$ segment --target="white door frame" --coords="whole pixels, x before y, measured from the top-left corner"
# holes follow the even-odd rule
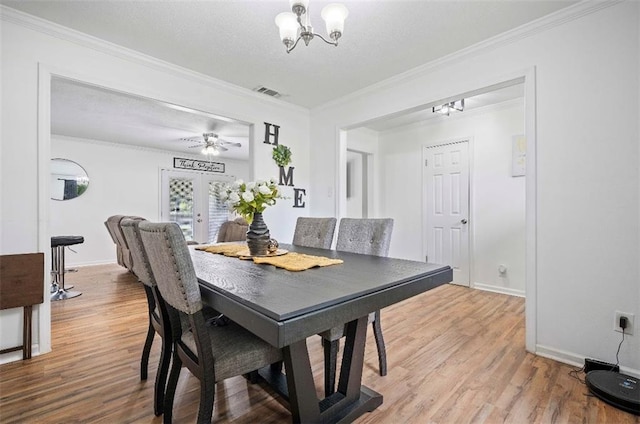
[[[123,79],[107,79],[83,72],[78,72],[69,68],[38,62],[37,115],[37,162],[38,166],[37,221],[37,251],[44,253],[45,270],[44,275],[44,288],[46,293],[50,286],[50,274],[48,270],[51,256],[49,220],[50,216],[50,178],[49,174],[51,154],[51,81],[53,77],[57,77],[75,80],[107,88],[115,91],[153,99],[166,97],[165,95],[138,85],[133,85]],[[33,349],[34,356],[51,352],[51,309],[49,296],[45,296],[44,303],[36,305],[37,315],[37,334],[38,340]],[[246,123],[250,126],[249,169],[249,177],[253,177],[255,165],[253,144],[257,142],[254,129],[255,123],[251,120],[239,118],[232,118]],[[2,362],[11,361],[14,356],[17,360],[21,357],[19,351],[5,355]],[[166,102],[178,105],[182,102],[167,99]],[[196,110],[200,109],[196,106],[188,106]]]
[[[525,225],[526,238],[525,261],[525,344],[527,351],[536,353],[537,348],[537,181],[536,146],[537,142],[536,121],[536,70],[535,65],[524,69],[479,79],[459,90],[452,91],[449,100],[468,96],[488,91],[489,88],[524,83],[524,115],[525,124],[524,133],[527,141],[526,152],[526,169],[525,182],[526,186]],[[344,216],[346,209],[346,190],[344,190],[347,137],[348,130],[360,127],[365,123],[389,116],[397,116],[403,113],[426,109],[443,103],[443,99],[427,98],[424,104],[409,108],[405,111],[397,110],[384,115],[372,116],[360,121],[339,123],[335,129],[335,147],[337,168],[334,192],[336,217]]]

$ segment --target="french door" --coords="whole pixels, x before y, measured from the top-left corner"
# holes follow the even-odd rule
[[[218,231],[221,224],[231,217],[225,204],[219,201],[215,194],[217,186],[231,180],[222,176],[205,173],[187,171],[163,170],[161,172],[161,220],[165,222],[176,222],[180,227],[187,241],[195,241],[199,243],[211,243],[216,241]]]
[[[464,141],[435,146],[424,147],[425,169],[425,203],[427,260],[434,263],[450,265],[453,270],[453,283],[470,287],[469,236],[469,164],[468,141]]]

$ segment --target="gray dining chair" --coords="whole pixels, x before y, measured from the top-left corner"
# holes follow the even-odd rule
[[[224,222],[220,227],[218,233],[216,242],[246,241],[246,234],[248,230],[249,225],[245,219],[241,217],[239,217],[234,220]]]
[[[248,374],[262,367],[282,361],[282,352],[231,321],[227,326],[207,326],[198,282],[187,244],[181,231],[176,223],[155,223],[143,222],[139,225],[142,242],[147,255],[160,293],[167,305],[173,338],[173,360],[166,389],[164,409],[164,423],[170,423],[172,419],[172,408],[178,380],[183,365],[200,380],[200,402],[197,423],[210,423],[214,405],[215,384],[230,377]]]
[[[298,217],[297,220],[292,243],[294,245],[306,247],[317,248],[330,249],[332,244],[337,220],[334,218],[324,218]]]
[[[336,245],[336,250],[354,253],[387,257],[389,249],[393,227],[393,219],[368,219],[342,218],[339,227]],[[339,347],[339,340],[344,334],[344,327],[335,327],[320,334],[323,340],[325,367],[325,397],[335,392],[335,384],[337,355]],[[372,325],[378,353],[380,375],[384,377],[387,373],[386,350],[382,333],[380,309],[369,314],[368,320]]]
[[[142,245],[139,228],[140,222],[145,221],[141,218],[125,218],[120,221],[120,226],[132,257],[132,271],[143,285],[147,299],[149,323],[146,339],[142,354],[140,371],[142,381],[147,379],[149,357],[152,344],[156,333],[161,337],[161,349],[154,387],[154,412],[157,417],[163,413],[164,397],[172,350],[172,343],[169,319],[165,303],[160,295],[145,251]]]

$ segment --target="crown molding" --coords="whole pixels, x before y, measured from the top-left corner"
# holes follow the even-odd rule
[[[11,23],[66,41],[124,60],[201,84],[235,95],[246,97],[252,100],[298,112],[308,113],[309,109],[255,92],[246,88],[235,85],[180,66],[98,38],[0,4],[0,20]]]
[[[442,68],[454,65],[462,61],[501,47],[535,35],[564,24],[623,2],[624,0],[585,0],[573,5],[495,36],[409,70],[319,106],[311,109],[313,113],[327,109],[331,109],[377,91],[414,80]]]

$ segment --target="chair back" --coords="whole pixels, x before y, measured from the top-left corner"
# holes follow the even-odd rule
[[[366,219],[342,218],[340,222],[336,246],[336,250],[362,254],[366,254],[380,256],[387,256],[390,244],[393,227],[393,219],[388,218],[382,219]]]
[[[122,238],[121,231],[119,226],[120,222],[124,217],[123,215],[114,215],[107,218],[107,219],[104,223],[107,230],[113,241],[116,246],[117,263],[124,267],[128,267],[125,263],[123,258],[123,254],[122,243],[124,243],[124,239]]]
[[[305,247],[330,249],[333,240],[337,218],[322,218],[298,217],[294,233],[292,244]]]
[[[232,221],[227,221],[223,223],[220,227],[217,237],[217,242],[246,241],[246,235],[249,226],[247,222],[244,218],[240,217]]]
[[[124,218],[128,218],[145,219],[137,216],[114,215],[109,217],[105,223],[109,233],[116,244],[118,264],[125,267],[131,271],[133,267],[133,262],[129,248],[120,224]]]
[[[139,224],[145,219],[139,218],[130,218],[126,217],[120,221],[120,225],[131,254],[133,264],[132,265],[132,271],[138,278],[141,282],[147,286],[152,287],[157,286],[145,251],[143,247],[140,235]]]
[[[151,269],[156,281],[157,286],[165,302],[177,310],[189,315],[194,314],[202,309],[202,304],[200,292],[194,268],[184,235],[176,223],[153,223],[144,221],[139,224],[141,240],[148,257]]]

